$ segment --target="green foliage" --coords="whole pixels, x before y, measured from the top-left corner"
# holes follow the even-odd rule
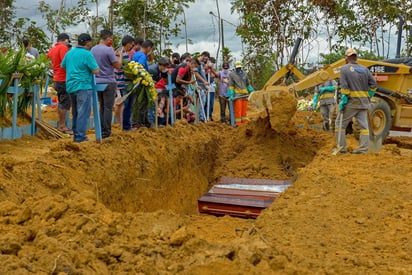
[[[115,9],[115,17],[119,26],[127,30],[135,37],[139,36],[145,39],[151,39],[155,44],[157,51],[161,56],[167,53],[164,51],[171,47],[169,37],[178,35],[183,22],[177,22],[177,17],[184,12],[184,9],[188,7],[188,3],[194,2],[194,0],[176,0],[172,1],[168,0],[154,0],[150,1],[140,0],[121,0],[116,2]]]
[[[30,56],[24,54],[24,50],[22,46],[21,49],[17,51],[10,50],[4,54],[0,54],[0,78],[2,81],[0,87],[0,117],[4,117],[7,111],[7,107],[12,105],[13,98],[9,96],[8,92],[9,84],[14,85],[11,81],[14,73],[21,73],[22,77],[19,81],[19,86],[23,88],[24,92],[18,96],[18,113],[20,114],[25,112],[31,103],[32,97],[32,90],[33,85],[40,84],[45,76],[47,66],[48,68],[49,61],[46,55],[42,54],[36,59]],[[10,113],[13,110],[9,109]]]
[[[50,4],[49,4],[44,1],[40,1],[38,10],[42,13],[42,17],[46,20],[47,24],[47,29],[52,33],[52,37],[57,35],[65,30],[71,26],[75,26],[83,22],[89,21],[87,22],[90,23],[90,10],[87,5],[89,1],[87,0],[77,0],[77,6],[69,8],[65,8],[61,6],[57,9],[52,9]]]
[[[381,59],[389,56],[390,42],[390,29],[398,23],[398,15],[403,15],[405,25],[412,20],[412,2],[405,0],[384,0],[380,1],[362,0],[292,0],[288,1],[278,0],[256,0],[252,1],[242,0],[233,0],[232,5],[232,11],[237,11],[241,16],[241,25],[236,30],[246,45],[244,63],[253,64],[253,71],[259,72],[261,80],[254,78],[255,82],[263,83],[266,77],[262,72],[268,69],[271,63],[264,58],[260,59],[256,56],[263,56],[271,58],[275,55],[272,65],[272,71],[276,71],[286,63],[290,55],[292,47],[296,37],[302,37],[305,43],[311,43],[321,36],[329,42],[329,54],[321,54],[323,64],[329,64],[342,58],[347,45],[355,45],[362,49],[369,48],[369,50],[359,52],[359,56],[368,59]],[[297,60],[302,64],[306,64],[303,57]],[[412,48],[412,41],[408,41],[408,49]]]
[[[335,51],[334,52],[329,54],[325,54],[321,53],[320,55],[322,59],[321,60],[321,64],[326,65],[332,64],[333,63],[343,58],[344,58],[346,49],[345,47],[341,47]],[[383,58],[378,56],[374,53],[372,52],[359,49],[356,49],[356,50],[358,54],[358,58],[370,60],[382,60]]]
[[[13,0],[1,0],[0,3],[0,45],[4,45],[6,43],[10,46],[9,42],[9,38],[11,34],[10,29],[12,25],[12,20],[14,16],[13,4]]]

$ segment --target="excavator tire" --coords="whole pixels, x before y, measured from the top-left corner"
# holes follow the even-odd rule
[[[377,138],[382,138],[383,141],[389,134],[389,133],[392,123],[391,111],[389,106],[387,102],[383,100],[378,100],[380,101],[374,102],[372,103],[369,108],[372,123],[371,128]]]

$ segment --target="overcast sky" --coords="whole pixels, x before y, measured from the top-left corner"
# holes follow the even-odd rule
[[[216,15],[218,14],[216,4],[216,0],[196,0],[195,3],[191,3],[188,9],[185,9],[185,14],[187,25],[187,36],[189,41],[188,46],[189,52],[200,52],[206,50],[210,52],[212,56],[216,56],[219,46],[219,24],[217,18],[210,14],[211,10]],[[223,24],[225,47],[229,48],[236,59],[241,59],[242,47],[240,38],[235,33],[235,25],[239,25],[239,16],[230,12],[231,5],[229,0],[219,0],[219,5],[221,16],[224,19]],[[41,18],[41,13],[37,10],[38,2],[34,1],[27,5],[28,0],[15,0],[16,13],[17,17],[27,17],[36,21],[38,26],[43,28],[46,31],[45,21]],[[176,37],[172,37],[173,46],[172,50],[182,53],[186,51],[186,48],[184,27],[182,25],[182,32]],[[108,14],[108,0],[99,0],[99,15],[104,16]],[[65,30],[71,34],[75,34],[88,31],[86,25],[80,25],[76,27],[68,30]],[[57,9],[61,5],[61,0],[45,0],[45,2],[51,5],[53,9]],[[65,7],[70,7],[78,3],[74,0],[65,0]],[[95,12],[95,6],[91,6],[92,12]],[[221,56],[221,52],[219,52],[219,59]],[[123,33],[117,35],[124,35]],[[180,18],[183,20],[183,16]]]

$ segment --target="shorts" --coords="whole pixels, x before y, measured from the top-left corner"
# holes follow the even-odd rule
[[[71,100],[70,96],[67,92],[66,89],[66,82],[54,82],[54,87],[57,92],[58,100],[60,109],[69,110],[71,106]]]

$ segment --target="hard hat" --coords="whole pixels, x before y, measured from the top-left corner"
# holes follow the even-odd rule
[[[242,66],[242,62],[240,61],[236,61],[235,64],[235,68],[241,68]]]

